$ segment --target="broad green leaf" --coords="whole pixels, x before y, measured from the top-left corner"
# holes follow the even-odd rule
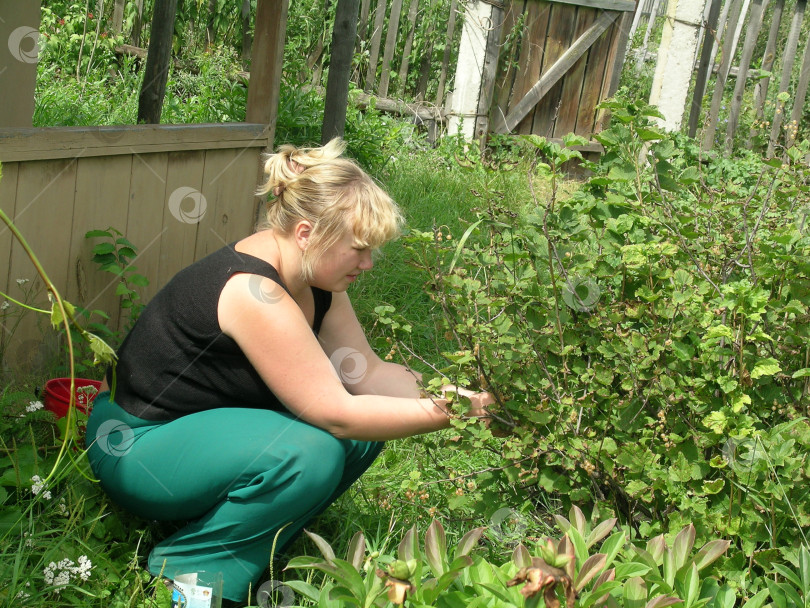
[[[363,566],[365,555],[365,539],[363,534],[361,531],[357,531],[350,541],[347,551],[346,561],[350,563],[355,569],[359,570]]]
[[[317,534],[306,530],[303,531],[312,539],[325,559],[330,563],[335,559],[335,553],[327,541]]]
[[[728,584],[724,584],[717,590],[713,600],[711,603],[712,608],[734,608],[736,600],[736,595],[733,589]]]
[[[619,531],[610,536],[601,546],[600,551],[606,555],[606,567],[611,566],[614,560],[621,550],[626,539],[624,531]]]
[[[586,546],[589,548],[606,536],[608,535],[615,525],[618,520],[616,518],[612,518],[599,523],[588,535],[586,539]]]
[[[582,590],[588,582],[600,572],[604,568],[606,561],[606,555],[599,553],[589,557],[582,565],[575,581],[574,586],[577,591]]]
[[[674,563],[676,571],[686,564],[686,560],[694,545],[696,533],[694,525],[690,523],[680,531],[673,542],[673,547],[672,547]]]
[[[406,533],[403,537],[398,547],[398,555],[399,559],[406,561],[417,559],[419,553],[418,546],[417,530],[414,524]]]
[[[810,376],[810,368],[803,368],[791,374],[793,379]]]
[[[647,589],[646,584],[642,578],[638,577],[634,577],[626,581],[623,590],[624,604],[625,608],[641,608],[645,605],[647,597]]]
[[[456,547],[454,554],[454,558],[457,558],[461,556],[468,555],[477,545],[483,533],[486,529],[486,527],[478,527],[466,533],[461,539]]]
[[[588,552],[583,538],[579,531],[576,527],[573,526],[567,531],[566,536],[571,542],[574,548],[576,558],[578,563],[583,563],[588,556]]]
[[[615,565],[615,572],[616,580],[622,580],[631,578],[644,576],[652,569],[649,565],[638,562],[626,562]]]
[[[532,566],[532,560],[531,555],[526,547],[522,544],[518,544],[518,546],[514,550],[512,554],[512,561],[516,564],[518,568],[524,568]]]
[[[768,589],[762,589],[752,597],[747,600],[743,605],[742,608],[761,608],[769,597],[770,593]]]
[[[569,512],[569,520],[573,526],[575,526],[580,535],[584,537],[586,528],[586,520],[584,515],[579,506],[573,505]]]
[[[90,230],[84,234],[86,239],[95,238],[111,238],[112,236],[108,231],[98,230]]]
[[[700,578],[695,564],[693,564],[685,569],[683,583],[683,589],[685,604],[686,608],[692,607],[698,598],[700,582]]]
[[[664,608],[682,602],[682,600],[676,596],[666,595],[661,595],[652,599],[646,604],[645,608]]]
[[[438,578],[446,571],[447,555],[447,545],[445,532],[439,521],[434,519],[427,530],[425,540],[425,557],[432,570],[433,574]]]
[[[715,561],[726,552],[732,541],[718,539],[707,542],[695,555],[693,561],[699,571]],[[723,481],[722,479],[717,481]]]
[[[778,361],[773,358],[766,358],[757,362],[750,374],[751,378],[756,379],[765,376],[771,376],[781,372],[781,367]]]

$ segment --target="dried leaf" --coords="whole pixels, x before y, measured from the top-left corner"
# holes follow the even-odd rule
[[[542,558],[532,557],[532,566],[521,568],[511,580],[507,581],[507,586],[513,586],[524,583],[520,593],[527,599],[535,597],[538,593],[542,593],[546,608],[559,608],[560,604],[556,592],[557,585],[562,585],[566,598],[566,608],[573,608],[577,597],[572,580],[564,570],[548,565]]]

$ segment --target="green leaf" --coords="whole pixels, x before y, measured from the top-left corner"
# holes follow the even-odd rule
[[[445,532],[439,521],[434,519],[427,530],[425,540],[425,557],[435,577],[439,577],[443,575],[446,570],[447,558],[447,545]]]
[[[65,320],[62,314],[62,312],[57,302],[54,302],[51,313],[51,323],[54,328],[60,328],[63,324]],[[75,307],[65,300],[62,300],[62,304],[69,319],[68,320],[73,318],[75,314]]]
[[[751,597],[743,604],[742,608],[761,608],[769,597],[770,593],[768,589],[762,589],[752,597]]]
[[[115,252],[115,244],[107,242],[102,242],[104,243],[99,243],[93,247],[93,253],[96,255],[103,255],[110,254]]]
[[[486,529],[486,527],[478,527],[466,533],[461,539],[456,547],[454,554],[454,558],[456,558],[467,555],[476,547],[483,533]]]
[[[637,174],[635,165],[628,163],[621,165],[615,165],[611,167],[608,173],[608,179],[621,182],[635,181]]]
[[[766,359],[759,360],[750,374],[751,378],[756,379],[765,376],[772,376],[781,371],[781,367],[778,361],[773,358],[766,358]]]
[[[357,531],[350,541],[347,551],[346,561],[350,563],[355,569],[359,570],[363,565],[365,554],[365,539],[363,534],[361,531]]]
[[[693,562],[700,571],[715,561],[725,553],[732,542],[728,540],[721,540],[717,539],[708,542],[694,555]],[[723,481],[722,479],[717,481]]]
[[[333,550],[327,541],[317,534],[306,530],[303,531],[312,539],[327,562],[332,563],[336,557]]]
[[[672,549],[674,564],[677,571],[686,564],[686,560],[694,545],[696,535],[696,531],[694,525],[690,523],[680,531],[673,542]]]
[[[462,236],[457,245],[453,259],[448,270],[448,274],[452,273],[456,263],[460,256],[465,243],[472,233],[484,220],[481,218],[468,227]]]
[[[98,238],[112,238],[112,234],[110,232],[101,230],[91,230],[85,233],[85,239]]]
[[[638,577],[634,577],[627,580],[623,589],[624,604],[625,608],[642,608],[646,602],[647,596],[647,589],[646,584],[642,578]]]

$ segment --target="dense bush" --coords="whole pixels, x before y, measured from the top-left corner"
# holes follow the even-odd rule
[[[741,558],[729,566],[740,571],[736,584],[743,588],[754,584],[748,561],[768,567],[773,559],[795,559],[807,523],[810,429],[806,423],[810,286],[807,167],[798,148],[789,150],[784,161],[766,161],[751,155],[730,159],[700,152],[694,141],[655,129],[655,109],[626,102],[612,102],[612,127],[597,136],[606,149],[583,188],[564,200],[537,200],[519,216],[508,211],[498,190],[482,190],[482,211],[464,235],[449,241],[437,232],[413,232],[409,239],[415,260],[424,270],[428,288],[443,311],[444,329],[457,346],[437,376],[491,390],[498,400],[492,429],[460,419],[455,422],[461,434],[445,445],[459,449],[488,450],[503,457],[503,471],[488,471],[477,478],[477,487],[454,506],[489,515],[503,496],[518,493],[513,504],[536,509],[541,502],[605,505],[644,537],[693,522],[700,539],[718,535],[733,538]],[[536,172],[557,178],[563,164],[579,153],[531,136],[525,142],[537,153]],[[407,325],[388,309],[379,311],[400,339],[407,340]],[[482,164],[469,168],[474,183],[486,185],[489,168]]]

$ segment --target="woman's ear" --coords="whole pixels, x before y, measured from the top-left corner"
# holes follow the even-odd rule
[[[312,231],[312,225],[306,220],[301,220],[294,227],[293,233],[297,246],[303,251],[308,247],[309,241]]]

